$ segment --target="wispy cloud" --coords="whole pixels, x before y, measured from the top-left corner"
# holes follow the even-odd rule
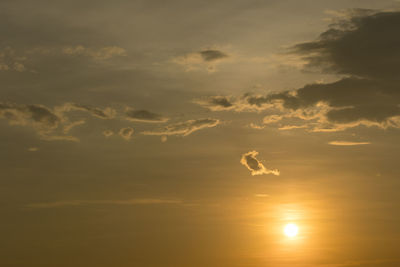
[[[328,143],[329,145],[340,146],[353,146],[364,145],[368,145],[372,143],[368,142],[360,142],[344,141],[332,141]]]
[[[169,136],[174,135],[187,136],[191,134],[196,131],[207,128],[211,128],[216,126],[221,123],[218,119],[206,118],[202,119],[190,120],[186,121],[172,124],[168,125],[165,127],[157,130],[147,131],[142,132],[142,134],[147,135]]]

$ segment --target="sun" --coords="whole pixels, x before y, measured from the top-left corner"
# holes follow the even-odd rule
[[[292,223],[288,223],[290,224],[285,225],[284,230],[285,231],[283,231],[286,236],[292,238],[296,236],[297,236],[298,232],[298,230],[299,230],[297,225]]]

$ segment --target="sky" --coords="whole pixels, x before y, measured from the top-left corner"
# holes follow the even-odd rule
[[[395,267],[400,265],[399,247],[400,235],[400,170],[398,165],[400,154],[400,2],[391,0],[246,0],[197,1],[121,0],[109,1],[1,0],[0,5],[0,158],[0,266],[5,267],[305,267]],[[290,223],[297,227],[299,233],[292,238],[284,234],[284,227]]]

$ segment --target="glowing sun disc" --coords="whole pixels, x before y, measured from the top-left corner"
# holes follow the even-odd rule
[[[287,237],[291,237],[291,238],[296,236],[298,233],[298,228],[296,224],[291,223],[287,224],[284,228],[284,233]]]

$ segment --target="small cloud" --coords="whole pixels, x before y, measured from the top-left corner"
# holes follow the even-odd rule
[[[221,51],[217,50],[204,50],[199,52],[203,59],[203,60],[208,61],[213,61],[221,59],[226,58],[229,56]]]
[[[351,146],[364,145],[368,145],[372,143],[368,142],[359,142],[343,141],[332,141],[328,143],[329,145],[342,146]]]
[[[219,50],[213,49],[207,49],[201,51],[187,54],[183,56],[175,57],[177,58],[172,59],[172,62],[180,65],[185,67],[186,71],[191,71],[195,70],[204,69],[210,72],[216,72],[216,65],[220,63],[220,61],[227,59],[229,55]]]
[[[161,138],[161,142],[165,143],[166,141],[167,143],[168,137],[166,136],[162,136]]]
[[[27,149],[29,152],[34,152],[39,151],[39,148],[35,147],[31,147]]]
[[[224,96],[213,96],[201,99],[197,99],[193,101],[194,103],[199,105],[212,111],[220,111],[231,110],[235,108],[235,106],[232,100],[230,97]]]
[[[281,120],[282,120],[282,116],[278,115],[271,115],[264,117],[263,122],[264,124],[268,124],[275,123]]]
[[[136,110],[128,108],[127,108],[125,113],[126,117],[125,118],[130,121],[137,122],[156,123],[163,123],[168,121],[169,119],[158,114],[145,110]]]
[[[21,72],[26,71],[26,70],[25,66],[21,63],[19,62],[15,62],[14,65],[14,70],[19,71],[17,72]]]
[[[192,133],[199,130],[207,128],[211,128],[216,126],[221,123],[218,119],[206,118],[204,119],[190,120],[173,124],[168,125],[162,129],[142,132],[142,134],[147,135],[172,136],[170,135],[185,136],[189,135]]]
[[[264,166],[261,161],[260,161],[255,157],[260,153],[256,151],[251,151],[242,155],[242,157],[240,161],[241,164],[248,168],[253,176],[255,175],[272,174],[277,176],[281,175],[280,174],[279,170],[275,169],[269,169]]]
[[[79,138],[73,136],[65,135],[42,135],[39,137],[43,140],[48,141],[65,141],[78,142],[80,141]]]
[[[303,129],[308,127],[308,125],[284,125],[286,126],[279,127],[278,130],[288,130],[299,129]]]
[[[114,133],[114,132],[110,130],[105,130],[104,132],[103,130],[103,135],[108,138],[109,137],[110,137],[115,134]]]
[[[254,123],[250,123],[249,127],[253,129],[255,129],[260,130],[265,128],[265,125],[259,125]]]
[[[131,139],[134,132],[134,130],[130,127],[126,127],[128,128],[124,128],[120,129],[119,134],[121,137],[128,141]]]

